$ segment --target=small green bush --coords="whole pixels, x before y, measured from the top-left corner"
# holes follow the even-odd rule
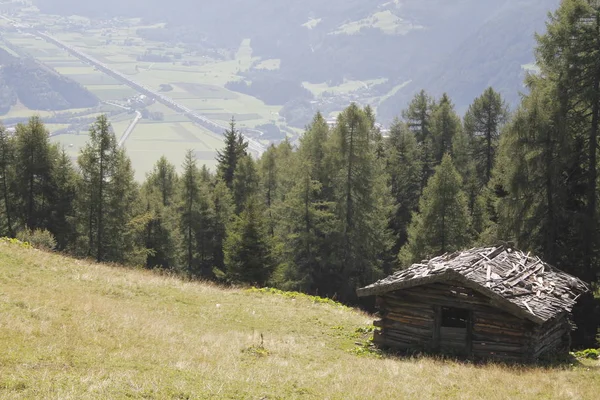
[[[580,358],[598,360],[600,359],[600,350],[598,349],[584,349],[586,350],[579,351],[574,353],[575,357]]]
[[[53,235],[48,231],[44,229],[39,229],[31,230],[27,228],[27,229],[22,230],[17,233],[17,239],[22,242],[29,243],[32,247],[43,250],[51,251],[56,248],[56,241]]]
[[[10,238],[4,237],[0,239],[0,243],[4,243],[8,244],[25,248],[32,248],[32,247],[29,243],[25,242],[23,242],[15,238]]]

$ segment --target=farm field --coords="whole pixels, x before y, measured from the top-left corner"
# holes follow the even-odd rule
[[[298,135],[303,130],[289,127],[278,116],[282,106],[271,106],[252,96],[231,91],[225,88],[226,82],[241,80],[240,74],[251,69],[277,70],[281,60],[273,59],[263,60],[253,55],[252,44],[248,39],[241,41],[238,49],[219,59],[197,50],[191,50],[181,46],[146,40],[137,34],[138,29],[151,28],[159,25],[145,25],[136,19],[126,19],[97,27],[85,18],[77,17],[62,18],[31,12],[20,16],[24,22],[43,26],[49,34],[89,55],[140,84],[157,91],[225,127],[234,116],[240,128],[252,128],[271,123]],[[178,165],[186,148],[194,148],[198,153],[199,162],[214,165],[213,157],[221,142],[221,137],[191,123],[189,119],[161,104],[146,105],[148,112],[161,114],[160,120],[143,119],[125,144],[134,166],[137,178],[143,178],[160,156],[164,155]],[[118,102],[122,104],[138,95],[136,91],[48,42],[29,33],[10,30],[2,33],[4,41],[22,55],[29,55],[84,86],[103,102]],[[326,92],[336,95],[346,94],[386,82],[385,78],[365,82],[348,80],[337,86],[330,86],[326,83],[316,84],[305,82],[304,86],[318,98]],[[68,146],[67,150],[74,158],[85,141],[86,131],[78,127],[79,134],[60,135],[54,139]],[[43,110],[31,110],[16,105],[5,118],[21,118],[36,114],[45,119],[54,114]],[[133,117],[124,112],[110,117],[118,139]],[[170,58],[168,62],[144,61],[147,55]],[[187,142],[181,135],[182,129],[189,133]],[[72,25],[79,25],[85,28],[74,30]],[[96,114],[91,111],[86,118]],[[83,115],[85,110],[76,110]]]
[[[291,293],[246,289],[225,289],[209,284],[189,282],[144,271],[89,263],[1,241],[0,249],[0,399],[83,399],[102,398],[177,399],[486,399],[596,399],[600,388],[600,365],[598,361],[586,360],[554,367],[480,365],[423,357],[399,358],[370,351],[365,345],[369,341],[374,317],[330,301]]]

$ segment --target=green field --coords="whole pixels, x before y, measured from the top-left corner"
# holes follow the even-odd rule
[[[493,364],[479,365],[420,357],[400,358],[378,354],[367,347],[374,317],[334,303],[302,295],[265,291],[220,288],[209,284],[187,282],[171,277],[164,277],[145,271],[89,263],[2,242],[0,248],[0,398],[11,399],[377,399],[596,399],[600,389],[600,362],[588,360],[556,367],[511,367]]]
[[[56,38],[77,48],[129,77],[136,82],[158,91],[162,85],[170,84],[172,88],[165,95],[223,125],[228,124],[232,116],[236,118],[239,126],[251,128],[270,123],[279,124],[281,106],[269,106],[257,98],[225,89],[225,83],[242,79],[240,74],[252,68],[274,70],[279,68],[281,60],[273,59],[262,60],[253,55],[251,40],[243,40],[236,51],[232,51],[227,60],[217,60],[181,46],[144,40],[136,34],[138,29],[147,27],[138,20],[125,20],[119,25],[86,28],[84,32],[69,32],[63,23],[54,17],[29,12],[21,16],[22,20],[45,25],[45,29]],[[126,144],[138,177],[143,177],[160,155],[165,155],[177,165],[187,147],[197,149],[200,161],[213,166],[214,151],[222,145],[220,136],[212,134],[211,139],[206,139],[207,132],[202,128],[194,125],[184,116],[160,104],[153,104],[148,107],[148,111],[162,113],[163,121],[142,120]],[[3,33],[3,39],[17,47],[22,54],[29,54],[62,74],[71,78],[95,94],[101,101],[122,102],[137,95],[136,91],[85,63],[54,45],[29,34],[12,31]],[[384,78],[365,82],[349,80],[338,86],[330,86],[325,83],[317,84],[303,83],[317,98],[327,92],[335,94],[347,94],[382,83]],[[26,109],[21,106],[13,108],[6,117],[23,117],[38,113],[43,118],[53,114],[43,111]],[[134,116],[126,115],[124,120],[120,115],[113,123],[118,138]],[[70,145],[68,152],[76,153],[81,146],[79,138],[64,137],[56,140]],[[169,62],[138,61],[146,53],[173,57]],[[392,15],[374,15],[373,20],[383,28],[388,30]],[[89,24],[89,20],[78,17],[68,17],[69,22]],[[182,126],[190,133],[188,142],[181,137]],[[159,139],[155,134],[156,130],[162,132]],[[352,24],[347,29],[354,29]]]

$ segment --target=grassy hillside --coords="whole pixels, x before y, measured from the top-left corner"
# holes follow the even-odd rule
[[[600,389],[600,364],[590,361],[578,366],[550,369],[480,366],[428,359],[402,359],[382,357],[361,351],[355,343],[365,341],[362,331],[373,319],[369,316],[335,304],[316,302],[305,296],[297,297],[244,290],[226,290],[205,284],[191,283],[150,273],[87,263],[2,242],[0,246],[0,398],[84,399],[89,398],[232,398],[265,399],[316,398],[320,399],[411,398],[429,399],[450,398],[520,399],[535,398],[594,399]]]

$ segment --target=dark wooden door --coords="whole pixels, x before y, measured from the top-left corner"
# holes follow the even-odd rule
[[[471,354],[472,328],[472,314],[471,310],[441,306],[436,308],[435,316],[436,320],[434,336],[434,340],[435,348],[440,352],[445,354],[467,356]]]

